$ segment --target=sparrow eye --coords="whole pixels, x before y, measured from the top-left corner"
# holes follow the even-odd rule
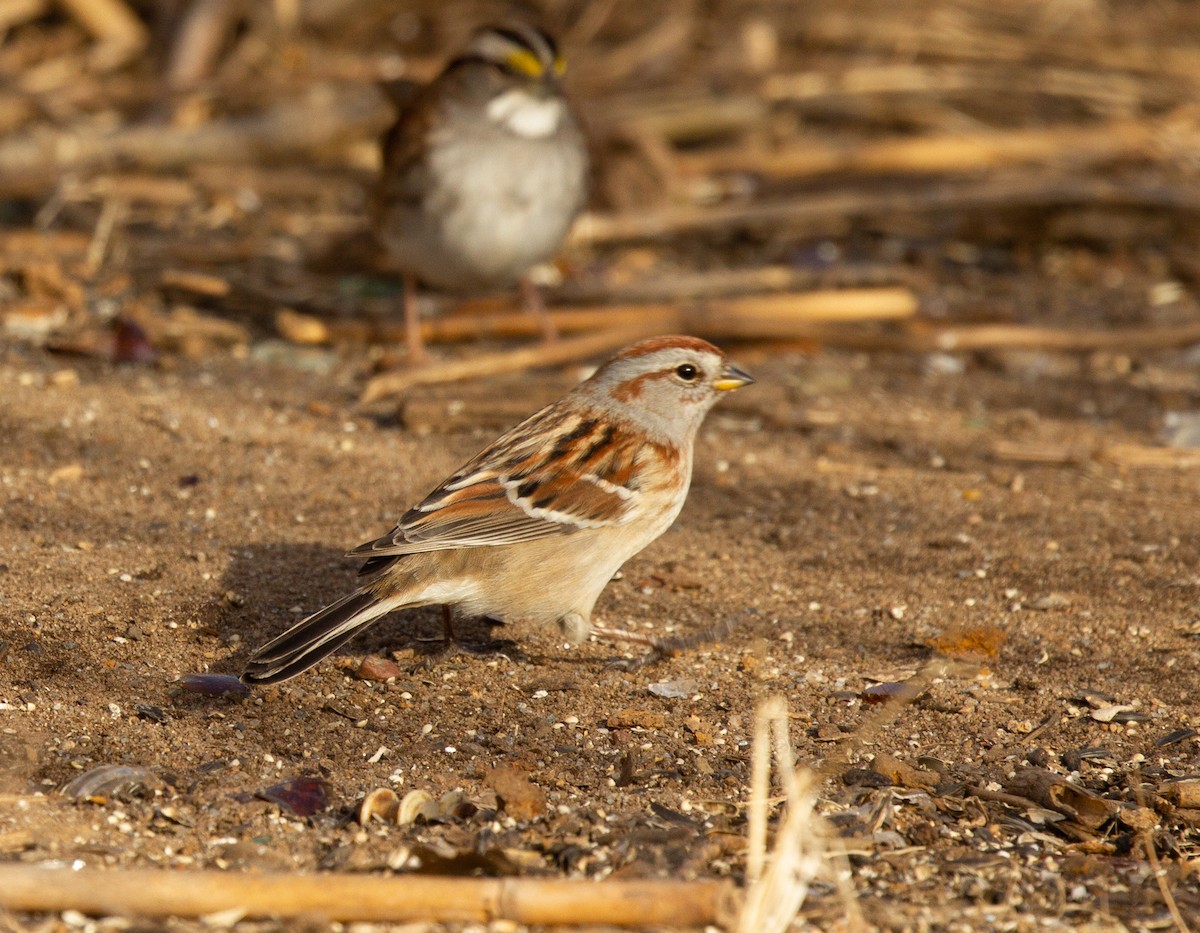
[[[678,376],[685,381],[690,382],[695,380],[698,375],[698,368],[691,364],[686,363],[678,366],[675,371]]]

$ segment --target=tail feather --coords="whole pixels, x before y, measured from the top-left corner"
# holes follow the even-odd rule
[[[308,669],[332,653],[377,619],[398,607],[399,601],[395,599],[380,600],[368,592],[357,590],[306,618],[258,649],[249,660],[241,678],[244,682],[258,684],[276,683],[290,678]]]

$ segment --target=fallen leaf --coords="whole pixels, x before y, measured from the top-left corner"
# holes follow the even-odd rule
[[[516,820],[523,821],[532,819],[545,813],[547,807],[545,795],[541,788],[531,782],[527,773],[519,768],[511,766],[500,766],[490,770],[484,781],[495,791],[501,807]]]
[[[255,792],[254,796],[278,804],[300,817],[310,816],[326,808],[329,803],[329,783],[323,779],[311,776],[298,776],[281,782],[259,791]]]
[[[1006,640],[1006,634],[996,626],[970,626],[950,630],[926,641],[927,647],[949,657],[967,659],[996,658]]]
[[[939,784],[940,776],[936,772],[924,771],[885,753],[877,753],[872,763],[871,770],[888,779],[892,784],[902,787],[928,790]]]

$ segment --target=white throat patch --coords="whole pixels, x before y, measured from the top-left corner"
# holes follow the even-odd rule
[[[557,130],[563,114],[563,102],[555,98],[542,99],[534,97],[523,90],[514,89],[504,92],[487,104],[487,115],[492,121],[502,124],[513,133],[526,138],[545,138]]]

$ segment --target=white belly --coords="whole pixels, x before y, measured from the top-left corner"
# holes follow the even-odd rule
[[[425,213],[426,235],[420,244],[412,244],[418,275],[434,287],[455,290],[512,283],[534,265],[554,256],[582,204],[586,183],[586,157],[581,147],[561,145],[561,140],[524,138],[507,135],[490,141],[483,152],[478,138],[442,151],[431,168],[440,179],[454,179],[457,184],[434,183],[439,193]]]

